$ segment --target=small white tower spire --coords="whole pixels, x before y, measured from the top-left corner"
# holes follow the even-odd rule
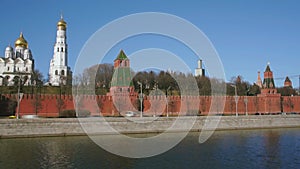
[[[203,66],[202,61],[200,58],[198,61],[198,66],[195,70],[195,76],[205,76],[205,69],[203,69]]]

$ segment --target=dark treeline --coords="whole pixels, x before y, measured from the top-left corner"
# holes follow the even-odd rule
[[[147,96],[151,90],[155,89],[159,89],[166,94],[171,95],[182,95],[182,91],[188,92],[188,94],[195,94],[195,91],[199,91],[199,95],[212,95],[211,87],[213,83],[215,85],[213,86],[220,85],[226,89],[226,95],[235,95],[235,86],[236,88],[237,95],[244,96],[254,96],[260,93],[260,88],[255,84],[251,84],[248,82],[243,80],[242,76],[233,77],[230,81],[226,83],[216,79],[201,76],[195,77],[191,74],[177,73],[171,73],[163,71],[158,72],[154,71],[145,71],[143,72],[138,72],[136,73],[132,72],[132,79],[135,90],[138,92],[140,91],[140,87],[138,82],[142,82],[143,94],[144,92]],[[95,87],[96,94],[105,94],[109,92],[110,84],[113,74],[113,65],[109,64],[100,64],[91,67],[87,69],[81,75],[73,77],[73,85],[86,86],[91,86],[86,88],[85,94],[91,87]],[[282,87],[278,88],[278,92],[283,96],[296,95],[296,91],[290,87]],[[193,86],[196,81],[197,87]],[[84,90],[84,86],[82,89]]]

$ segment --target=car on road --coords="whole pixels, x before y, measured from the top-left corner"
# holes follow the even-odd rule
[[[128,111],[124,113],[124,116],[129,117],[135,117],[140,115],[136,112],[130,111]]]

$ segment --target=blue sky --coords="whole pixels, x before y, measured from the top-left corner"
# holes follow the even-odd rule
[[[120,17],[140,12],[161,12],[176,15],[187,20],[195,25],[206,34],[213,44],[217,51],[224,66],[226,77],[228,81],[234,76],[241,75],[247,81],[251,83],[255,81],[257,77],[257,70],[263,72],[268,61],[273,71],[275,78],[284,77],[288,75],[299,75],[300,51],[300,2],[296,1],[281,1],[277,0],[263,1],[258,0],[246,1],[231,0],[225,1],[204,1],[160,0],[143,0],[121,1],[112,0],[108,1],[68,1],[56,0],[46,1],[30,0],[24,1],[6,0],[2,0],[0,7],[0,56],[4,55],[5,47],[9,44],[13,45],[21,30],[22,31],[32,51],[35,62],[36,69],[39,69],[46,77],[48,72],[50,59],[52,58],[56,32],[56,24],[60,17],[61,11],[68,25],[67,40],[69,47],[69,65],[73,68],[77,57],[81,49],[85,43],[93,33],[106,24]],[[158,40],[157,37],[146,37],[149,43],[141,44],[139,38],[142,38],[137,36],[136,40],[129,40],[129,44],[122,43],[112,49],[105,61],[112,62],[118,53],[120,47],[129,55],[139,49],[153,47],[159,47],[178,54],[183,58],[192,69],[196,67],[196,57],[188,57],[189,53],[180,52],[180,48],[173,48],[169,45],[164,45],[164,39]],[[298,78],[291,78],[295,87],[299,86]],[[277,86],[283,86],[283,80],[276,80]]]

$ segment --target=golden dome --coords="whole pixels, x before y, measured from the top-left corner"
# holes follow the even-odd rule
[[[15,47],[20,46],[18,47],[28,48],[28,44],[26,40],[24,39],[23,34],[21,31],[20,36],[15,42]]]
[[[67,24],[63,19],[62,17],[58,22],[57,24],[57,28],[62,30],[66,30]]]

